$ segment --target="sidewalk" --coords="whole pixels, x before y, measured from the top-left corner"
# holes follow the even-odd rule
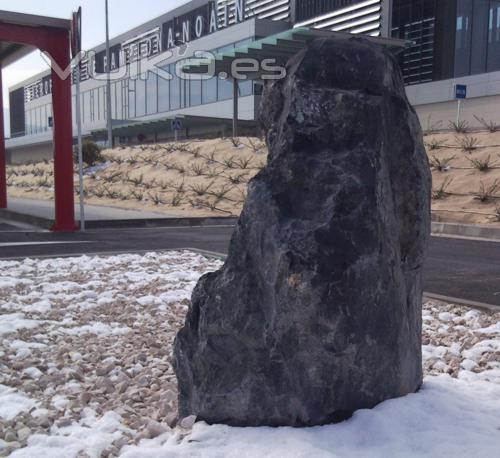
[[[155,212],[140,211],[124,209],[112,207],[89,205],[85,204],[85,221],[112,220],[150,219],[176,218],[180,215]],[[53,220],[55,216],[54,201],[48,201],[35,199],[15,198],[8,198],[8,210],[18,213],[24,214],[46,219]],[[75,218],[78,222],[80,218],[80,208],[78,202],[75,206]]]
[[[123,228],[130,227],[177,227],[236,225],[237,217],[214,216],[206,217],[189,217],[173,213],[165,213],[124,209],[115,207],[90,205],[85,205],[85,220],[87,229]],[[46,229],[52,229],[55,217],[54,202],[34,199],[18,198],[9,198],[7,210],[0,210],[0,219],[7,223],[14,221]],[[79,204],[75,204],[75,219],[78,224],[80,217],[80,211]]]

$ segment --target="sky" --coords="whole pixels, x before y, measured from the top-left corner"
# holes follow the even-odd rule
[[[0,0],[0,10],[4,10],[70,19],[72,12],[82,6],[82,37],[84,49],[89,49],[105,41],[105,0],[47,0],[43,1],[35,0]],[[188,2],[190,0],[109,0],[110,24],[110,38],[115,36]],[[47,64],[42,59],[39,52],[35,51],[19,61],[11,65],[3,70],[3,98],[6,127],[6,135],[9,135],[9,120],[7,115],[8,105],[8,93],[7,88],[32,76],[48,68]]]

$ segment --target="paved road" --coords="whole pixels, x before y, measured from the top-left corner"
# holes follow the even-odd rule
[[[233,228],[225,226],[214,227],[127,229],[113,229],[70,234],[55,234],[48,232],[28,232],[18,230],[14,232],[0,232],[0,258],[46,256],[107,252],[155,250],[178,248],[195,248],[217,252],[226,252]],[[476,241],[441,237],[432,237],[429,252],[424,271],[424,284],[426,292],[496,305],[500,305],[500,243]]]

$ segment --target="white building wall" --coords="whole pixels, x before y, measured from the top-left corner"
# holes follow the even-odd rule
[[[494,121],[500,124],[500,72],[488,73],[409,86],[406,90],[410,103],[414,106],[418,114],[423,128],[425,129],[431,124],[442,122],[442,127],[447,128],[450,122],[455,122],[457,117],[457,101],[455,97],[455,84],[467,84],[467,99],[461,101],[461,114],[460,119],[467,121],[471,127],[481,127],[475,116],[481,117],[488,121]]]

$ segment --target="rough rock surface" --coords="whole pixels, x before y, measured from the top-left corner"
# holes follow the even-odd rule
[[[180,418],[195,414],[199,420],[234,425],[315,425],[342,420],[358,409],[372,407],[385,400],[417,391],[422,383],[421,320],[422,288],[421,271],[430,229],[430,203],[431,181],[419,123],[406,98],[401,75],[390,52],[362,39],[338,40],[317,40],[288,63],[288,76],[267,88],[261,112],[270,152],[267,167],[251,182],[245,206],[231,242],[228,259],[220,271],[203,276],[195,289],[185,325],[176,337],[174,365],[178,379]]]

